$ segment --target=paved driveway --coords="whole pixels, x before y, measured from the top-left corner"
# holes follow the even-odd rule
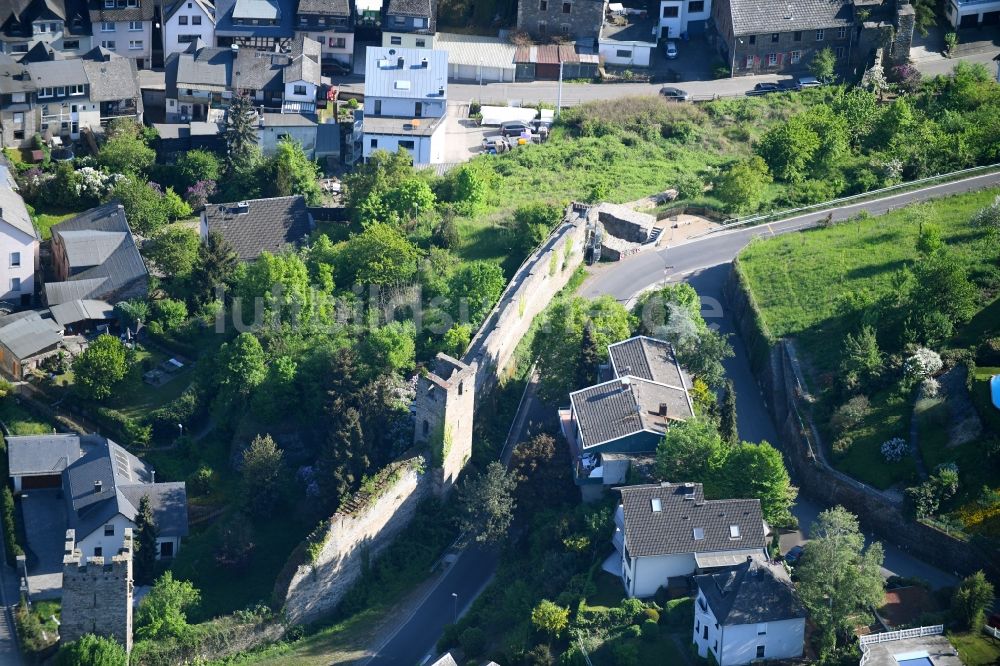
[[[484,129],[474,121],[468,118],[469,104],[464,102],[448,102],[448,117],[446,121],[445,135],[445,152],[444,161],[448,164],[453,164],[466,162],[481,152],[482,139],[485,135]]]
[[[21,497],[21,508],[27,539],[26,552],[29,580],[29,587],[33,599],[57,598],[61,596],[62,572],[62,564],[65,536],[67,525],[66,506],[60,490],[34,490],[23,493]]]

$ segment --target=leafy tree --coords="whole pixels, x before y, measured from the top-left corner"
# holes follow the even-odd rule
[[[111,193],[111,197],[119,201],[123,207],[127,219],[132,229],[140,234],[151,235],[167,224],[168,220],[166,208],[163,204],[163,195],[147,183],[134,176],[130,175],[118,180]]]
[[[937,25],[937,3],[933,0],[913,0],[912,5],[915,11],[915,21],[914,26],[924,38],[929,34],[929,30]]]
[[[307,204],[314,206],[321,202],[322,196],[318,181],[319,170],[316,164],[307,157],[301,145],[293,139],[286,137],[278,141],[275,154],[267,161],[266,170],[269,175],[269,191],[272,196],[287,196],[299,193],[305,197]]]
[[[939,253],[917,264],[914,271],[916,279],[912,300],[917,310],[939,312],[945,315],[952,324],[960,324],[969,321],[978,309],[978,291],[975,286],[968,278],[967,267],[960,258],[950,253]]]
[[[205,244],[199,247],[198,258],[191,275],[191,282],[195,290],[194,298],[195,304],[202,305],[214,301],[216,288],[224,287],[233,281],[239,261],[235,252],[222,236],[216,233],[210,233]]]
[[[232,341],[223,345],[220,350],[220,398],[224,398],[224,404],[230,405],[234,399],[245,399],[264,381],[267,372],[264,351],[257,337],[248,332],[243,332]]]
[[[776,124],[765,133],[756,151],[765,159],[771,172],[779,179],[791,182],[801,181],[806,175],[807,167],[811,162],[816,152],[820,149],[821,141],[819,136],[811,126],[804,113],[789,118],[785,123]]]
[[[479,211],[485,203],[492,195],[498,179],[494,172],[479,162],[469,162],[452,171],[449,175],[452,179],[449,200],[454,203],[462,214],[472,215]]]
[[[103,334],[95,339],[84,352],[75,359],[73,366],[76,388],[84,397],[94,400],[104,400],[112,395],[114,387],[125,378],[129,369],[126,349],[123,343],[116,337]]]
[[[369,223],[373,221],[382,221],[397,225],[408,220],[415,220],[422,214],[433,209],[436,201],[435,196],[426,180],[418,177],[412,177],[387,190],[382,197],[386,218],[379,220],[362,220],[363,223]]]
[[[253,397],[254,411],[266,420],[278,420],[297,411],[299,398],[297,380],[298,365],[291,357],[282,355],[278,357],[268,366],[266,378],[257,389]]]
[[[772,179],[767,163],[758,156],[754,156],[736,163],[727,170],[723,171],[715,180],[712,192],[724,205],[726,210],[739,214],[750,212],[759,208],[763,200]]]
[[[135,554],[133,560],[133,571],[136,582],[140,585],[147,585],[153,582],[156,567],[158,530],[148,494],[143,496],[139,503],[135,520]]]
[[[415,362],[415,340],[416,330],[413,321],[394,321],[370,331],[364,340],[365,357],[372,368],[377,372],[388,372],[393,373],[413,369]]]
[[[195,149],[184,152],[178,159],[176,167],[185,187],[193,186],[200,181],[218,181],[222,172],[222,165],[217,155],[210,151],[199,149]]]
[[[265,251],[255,261],[244,265],[235,280],[234,291],[241,301],[243,317],[250,311],[256,311],[258,298],[265,308],[263,315],[265,322],[279,321],[289,323],[296,327],[303,327],[315,321],[323,314],[312,292],[308,267],[299,254],[290,252],[275,255]]]
[[[520,206],[514,211],[512,230],[514,241],[512,249],[517,253],[526,255],[539,245],[560,222],[563,214],[561,208],[554,205],[537,202]]]
[[[242,511],[238,511],[228,519],[222,529],[220,544],[215,553],[215,559],[217,563],[224,567],[235,569],[242,569],[248,564],[255,548],[253,527],[250,521]]]
[[[715,473],[725,459],[725,446],[718,432],[710,422],[696,418],[671,425],[658,446],[656,456],[656,470],[658,478],[675,483],[690,482],[699,482],[709,486],[707,494],[715,494]]]
[[[177,194],[173,188],[168,187],[162,197],[162,202],[168,222],[171,222],[191,217],[192,213],[192,207]]]
[[[173,278],[183,278],[190,275],[197,261],[201,243],[197,232],[189,228],[174,225],[160,231],[147,243],[143,247],[144,253],[167,276]]]
[[[455,358],[460,358],[468,347],[471,341],[472,330],[470,325],[466,324],[455,324],[445,333],[443,343],[444,347],[443,352]]]
[[[188,315],[187,307],[183,301],[169,298],[154,301],[153,306],[155,317],[155,321],[162,326],[164,330],[171,331],[175,330],[183,325],[187,319]]]
[[[282,479],[284,475],[284,466],[283,451],[279,449],[270,435],[257,435],[243,453],[241,476],[242,506],[253,515],[268,516],[274,509],[280,496]]]
[[[540,379],[539,395],[548,402],[557,403],[565,400],[569,392],[582,387],[574,385],[580,374],[579,367],[584,330],[588,323],[592,325],[594,339],[600,350],[600,358],[602,362],[607,359],[607,345],[628,338],[632,332],[636,321],[621,304],[608,295],[591,301],[581,298],[574,298],[558,301],[549,307],[533,341],[533,355],[537,357]]]
[[[849,384],[860,381],[866,382],[877,377],[882,372],[883,359],[874,330],[871,326],[866,325],[856,334],[848,334],[843,342],[844,354],[841,364],[841,370]]]
[[[798,492],[791,484],[790,477],[784,463],[781,453],[767,442],[756,444],[744,442],[737,446],[727,450],[722,471],[719,494],[726,498],[743,497],[759,499],[765,521],[774,526],[787,526],[795,523],[791,510]]]
[[[128,666],[128,656],[124,647],[114,640],[110,638],[96,636],[92,634],[85,634],[80,639],[62,645],[55,657],[55,666]]]
[[[224,134],[226,149],[225,168],[227,175],[232,176],[237,172],[250,170],[259,158],[259,149],[257,145],[256,113],[251,100],[246,93],[238,93],[233,96],[226,114]]]
[[[140,176],[148,171],[154,163],[156,155],[154,150],[148,147],[135,128],[122,124],[116,129],[109,128],[109,138],[100,149],[97,156],[97,163],[105,171],[112,174],[124,174],[134,176]]]
[[[836,65],[836,58],[832,49],[828,47],[815,53],[809,64],[808,68],[811,74],[821,81],[826,82],[832,81],[834,77]]]
[[[350,173],[345,176],[344,183],[347,207],[359,212],[363,204],[373,193],[379,197],[387,190],[397,185],[414,174],[411,155],[405,151],[390,152],[380,149],[372,152],[367,161],[359,165]]]
[[[722,439],[728,446],[734,446],[739,442],[736,407],[736,399],[735,388],[732,380],[726,380],[725,395],[722,405],[720,415],[720,430]]]
[[[171,572],[167,571],[155,582],[151,590],[140,602],[136,615],[136,636],[141,640],[159,640],[184,636],[189,630],[187,619],[187,611],[197,606],[200,601],[200,592],[188,581],[175,580]]]
[[[956,589],[952,597],[951,610],[956,620],[962,628],[971,631],[975,631],[984,624],[983,619],[986,610],[993,601],[994,587],[986,578],[982,570],[964,578]]]
[[[357,482],[368,469],[369,464],[359,411],[351,406],[341,413],[331,414],[335,426],[330,429],[327,440],[317,462],[317,480],[320,492],[330,510],[335,510],[341,500],[355,488]]]
[[[349,275],[349,280],[357,284],[395,287],[408,284],[416,274],[420,251],[398,231],[391,226],[381,223],[371,225],[362,232],[350,238],[343,253],[343,264]]]
[[[455,273],[450,281],[449,290],[453,316],[460,321],[463,319],[463,309],[467,309],[467,318],[474,325],[478,326],[497,302],[506,284],[503,272],[499,265],[493,262],[478,261],[462,265]]]
[[[1000,196],[998,196],[992,204],[982,209],[975,214],[972,219],[972,225],[983,230],[988,238],[995,242],[1000,240]]]
[[[135,330],[139,322],[146,324],[150,318],[150,309],[148,304],[145,300],[137,299],[131,299],[126,301],[122,301],[114,305],[114,312],[123,326]]]
[[[550,638],[556,638],[567,628],[569,619],[569,609],[562,607],[546,599],[542,599],[531,612],[531,621],[535,629],[545,634]]]
[[[924,223],[920,228],[916,245],[918,253],[925,259],[941,251],[944,247],[944,242],[942,238],[941,229],[937,225],[930,223]]]
[[[846,639],[853,636],[853,616],[882,604],[884,583],[881,573],[883,550],[881,543],[877,542],[865,549],[863,535],[860,531],[857,518],[841,506],[821,512],[809,531],[811,539],[805,546],[803,556],[797,569],[800,582],[798,588],[800,597],[820,631],[822,651],[827,653],[835,646],[838,634]]]
[[[513,519],[513,512],[516,504],[513,494],[517,484],[515,477],[499,462],[491,462],[487,467],[485,472],[468,477],[459,488],[457,516],[460,529],[471,538],[478,542],[493,543],[498,542],[505,537]]]
[[[818,146],[810,163],[810,169],[812,173],[819,171],[829,171],[838,165],[840,160],[848,152],[849,136],[847,119],[842,115],[836,112],[830,105],[820,104],[809,109],[802,117],[803,121],[815,134],[819,141]]]
[[[577,366],[578,374],[575,383],[577,387],[585,387],[595,382],[602,355],[601,350],[597,342],[593,324],[589,322],[584,328],[580,352],[580,358]]]

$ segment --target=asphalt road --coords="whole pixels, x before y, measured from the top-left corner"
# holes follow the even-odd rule
[[[733,323],[722,306],[721,290],[732,259],[753,237],[798,231],[815,225],[818,220],[832,213],[835,220],[848,219],[864,209],[875,215],[911,203],[1000,184],[1000,174],[990,174],[905,193],[874,201],[792,218],[770,225],[723,232],[654,252],[641,253],[621,262],[597,267],[579,291],[582,296],[591,297],[609,294],[624,302],[646,289],[667,281],[688,280],[707,304],[706,320],[724,333],[734,333]],[[465,611],[492,579],[498,562],[497,550],[474,547],[462,553],[427,597],[365,664],[369,666],[413,666],[431,654],[444,627]],[[777,434],[749,366],[748,357],[740,337],[732,336],[735,356],[725,362],[727,376],[733,379],[737,393],[737,414],[740,437],[749,441],[776,441]],[[954,584],[955,576],[928,565],[891,546],[887,546],[884,575],[921,576],[937,586]],[[797,502],[795,514],[806,529],[822,508],[803,498]],[[783,551],[801,542],[807,537],[800,531],[786,534],[781,539]]]

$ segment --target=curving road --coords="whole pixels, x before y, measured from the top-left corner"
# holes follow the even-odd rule
[[[816,226],[817,222],[831,214],[834,220],[848,219],[864,209],[875,216],[901,206],[943,196],[1000,185],[1000,173],[993,173],[895,195],[876,200],[803,215],[766,225],[721,232],[660,250],[641,253],[621,262],[596,267],[577,293],[588,298],[609,294],[625,303],[645,290],[667,281],[688,280],[705,301],[722,303],[722,287],[731,262],[738,252],[755,237],[788,233]],[[420,605],[373,655],[361,663],[373,666],[413,666],[431,654],[444,626],[465,610],[492,579],[498,562],[496,549],[473,548],[461,554]],[[727,374],[736,385],[738,425],[741,437],[750,441],[777,440],[777,434],[749,366],[748,356],[739,337],[732,336],[735,355],[725,363]],[[884,573],[922,577],[938,587],[953,584],[956,579],[953,575],[930,566],[891,546],[887,546]],[[795,512],[802,526],[808,526],[823,508],[807,500],[799,499]],[[734,333],[733,323],[722,308],[710,306],[705,318],[726,333]],[[782,548],[787,549],[807,538],[801,531],[782,536]]]

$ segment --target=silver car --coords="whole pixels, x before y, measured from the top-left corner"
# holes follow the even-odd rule
[[[665,86],[660,89],[660,95],[664,96],[667,100],[676,101],[689,101],[689,93],[681,89],[675,87]]]

